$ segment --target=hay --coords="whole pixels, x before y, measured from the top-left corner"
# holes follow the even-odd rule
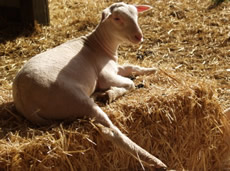
[[[145,42],[139,46],[124,45],[120,49],[120,63],[131,63],[143,66],[155,66],[163,69],[156,75],[143,76],[136,78],[135,82],[144,88],[137,89],[107,106],[100,104],[115,124],[134,141],[161,159],[172,169],[183,170],[218,170],[229,169],[229,161],[225,161],[228,147],[224,140],[226,120],[222,113],[223,109],[230,105],[229,65],[230,61],[228,23],[229,5],[226,1],[216,8],[208,11],[209,2],[205,0],[194,1],[184,0],[178,1],[148,1],[155,9],[140,16],[140,24],[144,32]],[[0,65],[0,170],[141,170],[142,167],[138,161],[115,147],[101,137],[93,123],[85,120],[78,120],[71,123],[59,123],[46,127],[39,128],[29,123],[15,111],[12,101],[12,94],[11,90],[12,80],[19,69],[28,59],[36,54],[58,45],[70,39],[85,34],[93,29],[99,23],[101,10],[113,2],[102,1],[50,0],[51,26],[41,27],[37,24],[34,31],[28,30],[5,32],[7,28],[12,27],[11,23],[1,26]],[[131,0],[126,2],[139,4],[147,2]]]
[[[151,75],[135,79],[136,84],[143,84],[144,88],[137,89],[107,106],[102,106],[102,109],[107,112],[114,123],[133,140],[158,157],[162,160],[172,169],[183,170],[181,169],[196,170],[221,170],[227,167],[223,161],[226,161],[226,154],[228,147],[224,140],[224,123],[225,119],[220,105],[217,100],[215,89],[215,83],[207,80],[199,80],[196,78],[188,75],[172,74],[168,76],[161,72],[156,75]],[[78,120],[72,123],[64,123],[53,125],[49,127],[36,128],[19,116],[10,114],[15,112],[12,104],[8,104],[0,113],[8,112],[8,118],[1,120],[0,145],[0,168],[11,170],[74,170],[114,170],[118,169],[131,170],[141,170],[141,165],[137,161],[127,154],[114,147],[111,143],[103,139],[94,127],[93,123],[83,120]]]

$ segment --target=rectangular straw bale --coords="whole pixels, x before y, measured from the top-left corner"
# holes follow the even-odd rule
[[[182,75],[174,73],[165,75],[166,71],[155,76],[146,76],[146,89],[139,89],[107,107],[109,112],[113,108],[111,113],[117,118],[125,118],[117,121],[128,133],[129,137],[152,153],[157,156],[172,168],[194,170],[216,170],[223,169],[223,155],[228,149],[227,145],[224,141],[224,123],[225,119],[222,113],[222,110],[217,99],[217,95],[214,81],[203,80],[187,75]]]

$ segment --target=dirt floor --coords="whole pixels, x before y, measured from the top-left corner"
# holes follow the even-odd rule
[[[225,2],[214,8],[209,8],[212,2],[208,0],[137,0],[128,0],[123,2],[134,4],[147,4],[153,6],[153,9],[139,16],[139,23],[142,29],[144,36],[144,42],[138,45],[123,44],[119,49],[119,63],[130,63],[149,67],[153,66],[172,73],[176,76],[177,74],[183,77],[194,77],[197,82],[202,81],[213,84],[215,88],[218,104],[220,104],[222,110],[230,106],[230,2]],[[116,1],[100,0],[49,0],[50,12],[50,26],[40,26],[36,24],[35,30],[21,29],[20,25],[16,25],[5,21],[4,25],[0,27],[0,112],[2,117],[8,114],[21,121],[22,118],[15,116],[12,100],[12,82],[15,76],[25,62],[35,55],[69,40],[86,34],[94,29],[100,20],[101,16],[101,11],[106,7]],[[190,168],[192,171],[195,167],[181,164],[171,166],[180,169],[185,169]],[[12,135],[17,136],[15,131],[18,124],[14,122]],[[6,138],[5,130],[0,134],[0,138]],[[49,134],[39,130],[35,134]],[[139,80],[147,79],[152,80],[148,77],[140,77]],[[0,131],[3,130],[5,119],[1,125]],[[9,131],[6,136],[9,137],[10,127],[7,127]]]

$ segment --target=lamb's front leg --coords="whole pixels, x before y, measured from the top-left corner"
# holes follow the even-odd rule
[[[126,65],[122,66],[118,66],[118,74],[125,77],[133,75],[137,75],[135,76],[140,75],[149,74],[156,73],[157,69],[158,68],[152,67],[153,68],[148,68],[132,65]]]
[[[95,93],[93,96],[93,98],[103,102],[107,102],[109,103],[113,101],[119,97],[123,95],[127,92],[131,90],[135,89],[135,86],[133,81],[128,78],[116,74],[112,74],[107,80],[105,80],[101,83],[99,84],[103,84],[103,87],[108,87],[108,88],[105,92],[101,93]]]

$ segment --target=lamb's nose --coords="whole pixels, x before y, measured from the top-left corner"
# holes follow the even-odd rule
[[[139,42],[142,42],[143,41],[143,37],[142,34],[136,34],[135,37]]]

